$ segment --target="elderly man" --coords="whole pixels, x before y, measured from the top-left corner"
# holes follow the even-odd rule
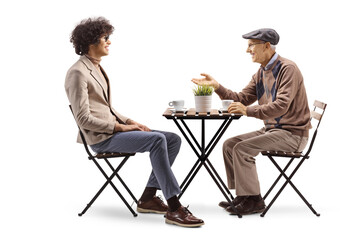
[[[265,125],[262,129],[230,138],[223,145],[223,153],[229,189],[236,189],[236,197],[233,202],[240,214],[244,215],[263,212],[265,205],[260,193],[260,187],[254,158],[262,151],[273,150],[298,152],[304,149],[308,140],[308,131],[311,127],[310,120],[310,113],[302,74],[295,63],[276,54],[275,47],[279,41],[279,34],[274,29],[258,29],[242,36],[249,41],[246,52],[250,53],[253,62],[261,63],[259,70],[253,75],[251,80],[245,88],[239,93],[230,90],[219,84],[214,78],[207,74],[201,74],[205,78],[193,78],[193,82],[199,85],[208,85],[212,86],[221,99],[231,99],[235,101],[228,108],[229,113],[238,113],[263,120]],[[234,215],[233,210],[227,202],[220,202],[219,205]],[[259,105],[250,105],[257,100]]]

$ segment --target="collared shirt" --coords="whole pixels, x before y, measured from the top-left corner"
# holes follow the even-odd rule
[[[269,70],[277,58],[278,56],[278,55],[275,51],[275,53],[268,63],[265,67],[264,69],[265,71]]]

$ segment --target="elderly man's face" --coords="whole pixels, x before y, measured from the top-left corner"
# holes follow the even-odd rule
[[[248,42],[248,47],[246,51],[246,52],[251,54],[252,58],[252,61],[255,62],[262,64],[266,61],[266,53],[265,55],[266,45],[265,47],[266,42],[260,40],[254,39],[249,39]]]

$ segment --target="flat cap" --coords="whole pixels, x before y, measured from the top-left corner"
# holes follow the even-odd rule
[[[246,39],[256,39],[261,40],[266,42],[270,42],[273,45],[277,45],[277,42],[278,44],[280,38],[278,34],[274,29],[266,28],[262,28],[248,33],[241,36]]]

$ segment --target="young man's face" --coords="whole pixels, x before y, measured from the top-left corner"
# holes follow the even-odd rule
[[[100,57],[105,56],[109,54],[109,49],[108,49],[111,42],[109,39],[109,35],[104,35],[104,36],[100,38],[100,42],[98,44],[94,45],[90,45],[90,47],[89,47],[92,53],[96,56],[100,58]]]

